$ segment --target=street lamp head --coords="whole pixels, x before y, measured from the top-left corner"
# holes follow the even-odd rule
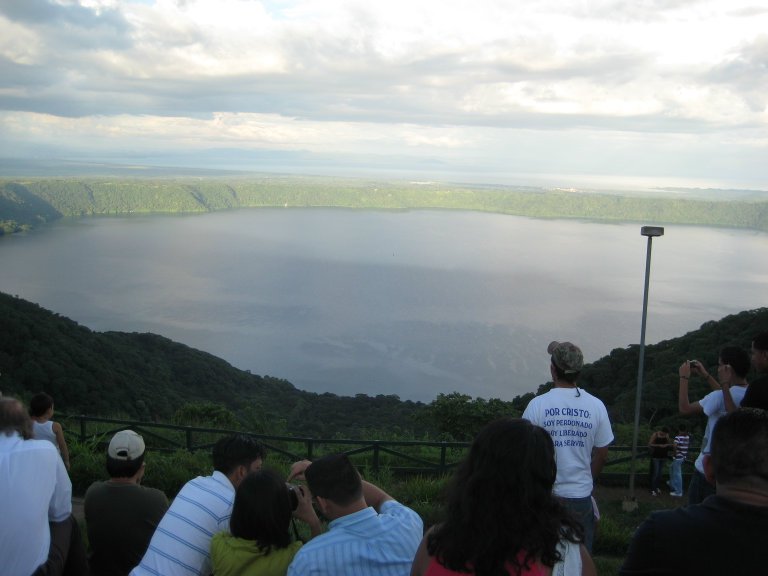
[[[664,228],[655,226],[643,226],[641,229],[641,235],[649,237],[658,237],[664,235]]]

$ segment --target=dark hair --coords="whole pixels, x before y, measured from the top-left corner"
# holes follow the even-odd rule
[[[23,439],[27,440],[33,438],[33,424],[29,415],[20,401],[15,398],[4,396],[0,396],[0,432],[4,433],[7,437],[16,433],[20,434]]]
[[[717,483],[728,483],[751,477],[757,477],[768,483],[768,411],[755,408],[742,408],[722,416],[716,423],[713,433],[711,447],[711,457]]]
[[[764,351],[768,351],[768,331],[764,331],[754,336],[752,341],[752,345],[755,349]]]
[[[291,543],[289,528],[292,512],[287,486],[283,478],[272,470],[262,470],[247,475],[237,488],[230,523],[230,531],[233,536],[248,540],[255,541],[259,548],[266,550],[272,548],[284,548]]]
[[[687,429],[687,424],[683,423],[681,423],[677,425],[677,428],[678,432],[686,432],[687,434],[688,427]]]
[[[308,486],[313,496],[325,498],[339,505],[344,506],[352,503],[362,497],[362,480],[356,468],[345,454],[332,454],[321,458],[313,462],[305,471],[304,475]]]
[[[32,397],[29,404],[29,413],[33,418],[41,416],[47,412],[54,404],[52,397],[44,392],[40,392]]]
[[[551,361],[552,366],[554,367],[557,379],[568,382],[574,385],[580,374],[580,372],[567,373],[563,370],[554,362],[554,358],[552,358]]]
[[[132,460],[124,460],[113,458],[108,455],[106,457],[106,468],[110,477],[113,478],[131,478],[138,472],[144,462],[144,453],[142,455]]]
[[[219,439],[214,446],[212,455],[214,469],[228,475],[232,472],[239,466],[243,466],[250,467],[251,463],[258,459],[264,459],[267,454],[262,444],[256,439],[250,436],[242,434],[236,434]]]
[[[506,562],[518,575],[538,559],[549,568],[562,558],[556,547],[562,537],[576,543],[583,539],[583,530],[552,492],[557,472],[553,442],[546,430],[523,419],[503,418],[492,422],[482,429],[473,442],[467,456],[456,471],[449,486],[446,521],[431,531],[427,540],[427,551],[447,568],[456,571],[470,571],[479,576],[507,575]]]
[[[745,378],[750,369],[751,361],[749,353],[739,347],[729,346],[721,349],[719,354],[719,358],[722,363],[729,365],[740,378]]]

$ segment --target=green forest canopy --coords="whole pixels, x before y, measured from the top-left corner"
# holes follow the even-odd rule
[[[686,197],[676,191],[651,195],[625,194],[617,192],[581,192],[520,186],[479,186],[457,185],[434,182],[405,182],[343,178],[263,175],[256,177],[162,178],[46,178],[0,179],[0,234],[20,231],[65,217],[143,213],[194,213],[239,208],[278,207],[339,207],[361,209],[447,209],[481,211],[539,218],[567,218],[664,224],[669,223],[745,228],[768,231],[768,202],[759,195],[739,195],[736,201],[726,193]]]

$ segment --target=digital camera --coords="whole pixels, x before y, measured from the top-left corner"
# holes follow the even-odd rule
[[[303,489],[301,486],[285,483],[288,490],[290,507],[291,511],[295,511],[297,509],[299,501],[299,492],[303,493]]]

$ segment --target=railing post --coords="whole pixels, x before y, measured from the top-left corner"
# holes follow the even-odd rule
[[[441,445],[440,460],[440,467],[441,471],[445,470],[446,464],[446,454],[447,452],[446,447],[444,441]]]
[[[81,415],[79,419],[80,419],[80,441],[84,443],[86,436],[86,419],[85,417]]]
[[[307,455],[307,460],[311,460],[313,456],[313,441],[312,439],[308,439],[306,443],[307,451],[306,449]]]
[[[188,428],[187,427],[185,437],[186,435],[186,445],[187,451],[192,452],[192,432],[190,428]]]
[[[379,441],[374,441],[373,448],[373,471],[376,476],[379,472]]]

